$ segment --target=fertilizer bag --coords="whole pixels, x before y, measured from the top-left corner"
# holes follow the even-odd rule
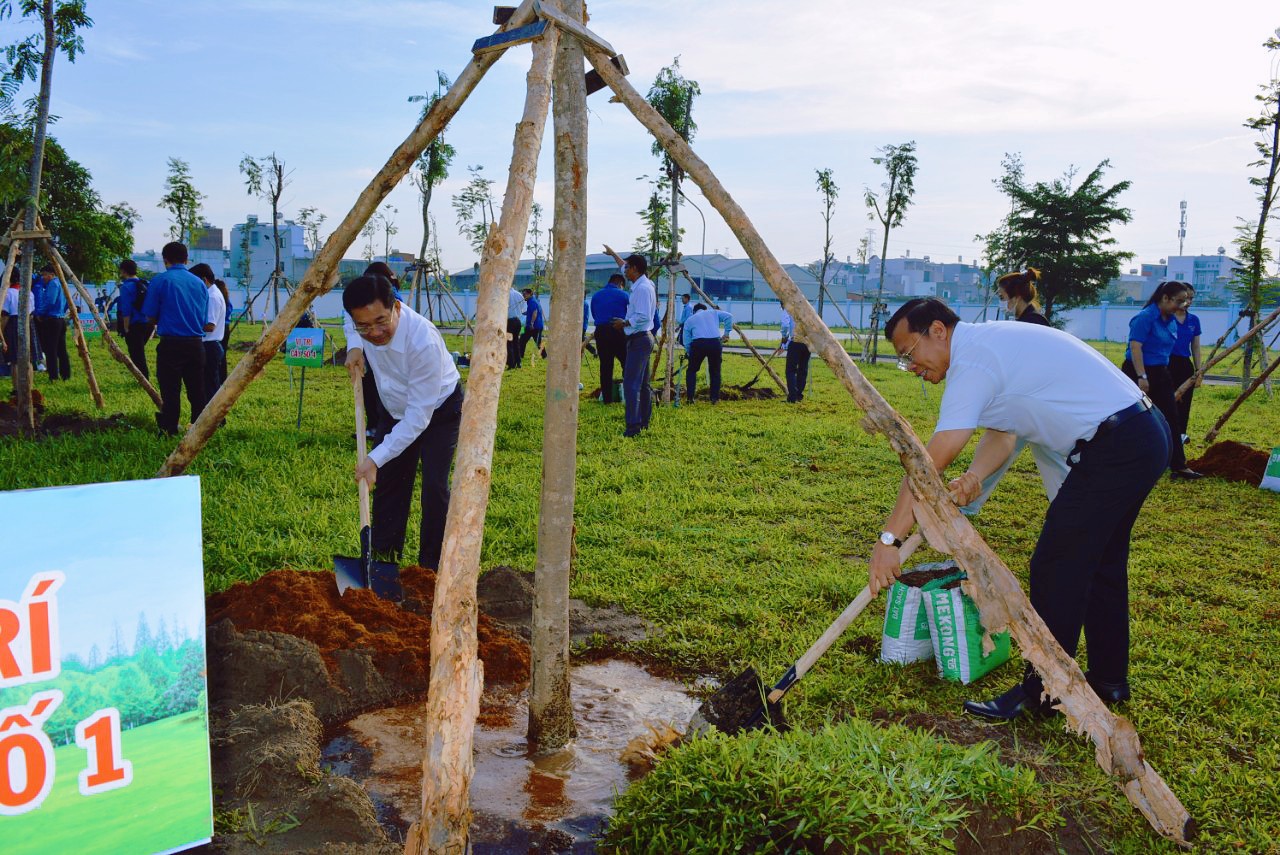
[[[922,594],[930,632],[933,652],[939,674],[942,678],[967,684],[990,672],[1010,658],[1011,652],[1010,636],[1008,632],[992,635],[993,648],[988,654],[983,651],[985,631],[981,624],[978,609],[971,599],[961,591],[960,582],[967,576],[962,571]]]
[[[932,659],[934,655],[927,615],[923,603],[923,592],[938,586],[957,575],[954,561],[919,565],[902,573],[891,587],[888,596],[882,639],[881,661],[888,663],[905,664]]]

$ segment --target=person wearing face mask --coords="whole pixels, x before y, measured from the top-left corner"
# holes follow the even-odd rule
[[[1050,326],[1049,322],[1041,312],[1035,283],[1040,280],[1040,271],[1030,267],[1025,271],[1006,274],[998,279],[996,285],[998,295],[1010,319],[1018,321],[1046,326]]]
[[[1146,498],[1168,464],[1172,436],[1164,417],[1124,375],[1095,349],[1065,332],[1026,323],[967,324],[936,297],[909,300],[890,319],[884,331],[898,354],[899,366],[934,384],[947,380],[937,423],[926,449],[941,474],[979,429],[984,430],[967,470],[949,483],[953,498],[960,505],[977,497],[983,481],[1007,459],[1019,436],[1066,459],[1070,470],[1048,508],[1030,566],[1030,602],[1065,653],[1075,656],[1082,628],[1089,648],[1088,681],[1104,702],[1117,703],[1128,700],[1129,623],[1127,569],[1131,531]],[[901,570],[898,548],[914,526],[913,495],[903,478],[897,501],[871,554],[869,584],[874,595],[891,585]],[[1049,712],[1041,679],[1029,665],[1020,683],[991,701],[966,701],[964,710],[989,719],[1008,720],[1026,711]]]

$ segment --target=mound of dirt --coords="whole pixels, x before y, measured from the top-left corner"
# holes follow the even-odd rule
[[[381,599],[368,590],[353,589],[339,597],[332,574],[276,570],[249,584],[240,583],[206,600],[209,630],[211,699],[219,706],[229,707],[276,698],[302,697],[311,701],[322,721],[331,722],[366,708],[426,692],[429,669],[430,618],[436,574],[421,567],[405,567],[401,576],[406,598],[401,605]],[[528,680],[530,664],[528,644],[482,613],[478,625],[479,654],[487,683],[510,683]]]
[[[1256,485],[1260,484],[1270,455],[1265,452],[1234,441],[1221,441],[1210,446],[1200,458],[1188,461],[1189,467],[1202,474]]]
[[[78,436],[83,434],[113,429],[132,429],[132,425],[127,422],[122,414],[115,414],[106,418],[93,418],[76,414],[45,414],[45,399],[38,389],[32,389],[35,436],[48,437],[68,434]],[[7,401],[0,401],[0,436],[17,436],[22,434],[17,407],[17,397],[14,393]]]
[[[532,577],[510,566],[495,566],[480,577],[476,586],[480,611],[502,622],[527,640],[531,637],[531,626],[534,591]],[[570,637],[572,642],[581,642],[593,636],[603,636],[612,642],[627,643],[646,639],[656,633],[654,625],[644,619],[611,607],[601,608],[591,607],[581,600],[571,599],[569,603]]]

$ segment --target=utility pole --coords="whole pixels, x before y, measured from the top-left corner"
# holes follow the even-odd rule
[[[1179,250],[1178,255],[1182,257],[1184,244],[1186,235],[1187,215],[1187,202],[1184,200],[1180,202],[1180,221],[1178,234],[1179,244]]]

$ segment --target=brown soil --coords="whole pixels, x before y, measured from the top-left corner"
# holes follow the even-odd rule
[[[930,582],[956,573],[959,569],[959,565],[953,561],[948,561],[937,563],[919,565],[904,571],[897,580],[908,587],[921,587]],[[956,585],[949,585],[946,587],[953,587]]]
[[[1234,441],[1221,441],[1210,446],[1200,458],[1188,461],[1188,466],[1194,470],[1203,474],[1234,481],[1246,482],[1255,485],[1260,484],[1270,455],[1265,452]]]
[[[78,435],[112,429],[128,429],[134,427],[119,413],[106,418],[92,418],[76,414],[55,414],[45,415],[45,398],[38,389],[32,389],[32,395],[36,437],[48,437],[64,435]],[[14,393],[7,401],[0,401],[0,436],[17,436],[22,434],[17,409],[17,397]]]
[[[527,640],[531,637],[532,608],[534,591],[531,576],[509,566],[495,566],[480,577],[477,587],[478,604],[482,613],[497,619],[503,625]],[[643,640],[655,634],[656,628],[646,620],[610,607],[600,608],[592,607],[580,600],[570,599],[570,634],[572,642],[599,641],[603,638],[616,643],[626,643]]]

